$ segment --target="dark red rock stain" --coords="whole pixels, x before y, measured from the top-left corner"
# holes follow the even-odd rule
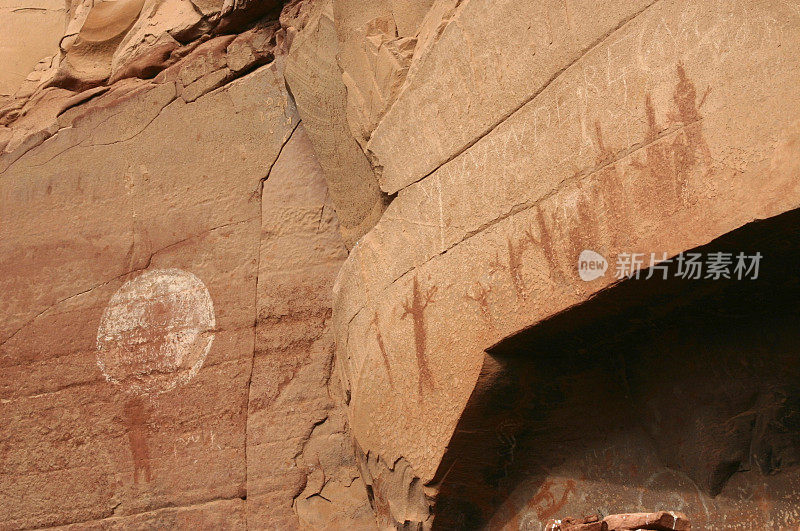
[[[697,101],[697,93],[696,88],[687,75],[683,64],[679,62],[677,68],[679,80],[673,95],[673,100],[678,109],[678,113],[670,116],[672,120],[683,124],[682,133],[675,140],[673,144],[674,160],[677,175],[685,182],[689,172],[697,164],[698,154],[702,155],[703,161],[709,173],[711,168],[711,153],[702,131],[700,108],[704,102],[710,90],[710,86],[699,103]]]
[[[474,294],[468,292],[465,297],[477,303],[483,319],[486,323],[491,323],[491,315],[488,298],[492,288],[485,286],[479,282],[474,283]]]
[[[136,397],[130,399],[125,403],[124,410],[124,424],[126,429],[132,455],[134,467],[134,483],[138,483],[140,471],[143,474],[146,482],[150,482],[152,478],[149,451],[147,441],[147,435],[150,412],[148,407],[141,398]]]
[[[423,294],[420,289],[418,279],[415,275],[413,282],[412,295],[403,305],[403,313],[400,318],[411,317],[413,324],[416,354],[419,371],[419,386],[421,395],[425,387],[433,389],[435,386],[434,378],[429,366],[426,358],[427,336],[424,313],[428,305],[433,302],[433,298],[437,290],[437,286],[432,286]]]
[[[496,254],[494,261],[490,264],[491,271],[505,271],[509,274],[518,300],[525,298],[525,286],[521,270],[523,262],[523,254],[528,249],[532,242],[530,233],[526,233],[524,237],[515,242],[511,236],[507,236],[507,259],[504,264]]]
[[[576,494],[576,484],[572,479],[567,479],[564,485],[564,489],[558,501],[552,491],[555,484],[553,480],[546,480],[537,493],[531,500],[528,506],[536,512],[538,520],[546,520],[552,517],[565,506],[569,499],[569,494]]]
[[[534,240],[535,244],[540,248],[543,253],[550,270],[551,274],[557,278],[560,276],[560,272],[554,250],[553,239],[544,216],[541,206],[537,204],[536,209],[536,224],[538,229],[539,237]]]
[[[645,212],[656,210],[676,211],[691,201],[688,190],[691,177],[701,164],[706,168],[705,176],[710,175],[712,162],[710,149],[703,135],[701,108],[711,89],[707,89],[699,102],[695,85],[689,78],[683,65],[679,62],[676,67],[678,79],[672,99],[678,111],[669,113],[671,123],[679,123],[680,130],[670,143],[659,139],[668,128],[658,125],[655,107],[650,94],[645,95],[645,114],[647,129],[644,139],[644,161],[634,155],[630,165],[639,174],[633,181],[634,188],[626,187],[623,181],[623,172],[613,148],[607,145],[600,122],[595,121],[596,165],[598,187],[581,194],[575,213],[576,218],[566,223],[552,220],[566,237],[570,264],[581,250],[600,245],[597,229],[602,222],[610,226],[611,242],[615,248],[624,248],[628,236],[635,233],[635,228],[630,225],[628,212],[631,206]],[[600,204],[604,209],[604,216],[598,216]],[[579,179],[582,172],[576,172],[574,178]]]
[[[394,389],[394,385],[388,353],[386,348],[380,328],[377,311],[375,313],[372,322],[372,326],[375,328],[376,338],[383,362],[389,381],[391,389]]]
[[[507,236],[507,255],[504,263],[497,253],[490,264],[490,272],[504,271],[509,274],[517,299],[522,300],[528,298],[528,290],[523,275],[524,255],[526,251],[535,248],[541,251],[549,268],[550,276],[560,278],[560,271],[557,262],[552,241],[552,236],[541,207],[536,205],[536,231],[533,230],[533,225],[525,230],[522,236],[517,239]],[[554,220],[556,225],[560,227],[560,220]]]
[[[585,192],[581,190],[576,206],[577,223],[566,223],[568,247],[567,245],[568,259],[572,264],[577,264],[580,254],[584,250],[589,249],[593,250],[597,247],[598,239],[598,230],[599,222],[597,208],[597,204],[590,190]],[[569,268],[574,277],[578,278],[578,273],[577,268]]]

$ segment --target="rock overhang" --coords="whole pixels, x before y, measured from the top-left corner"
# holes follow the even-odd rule
[[[692,2],[657,2],[615,28],[563,70],[553,67],[552,80],[525,104],[485,133],[475,135],[465,150],[443,157],[432,172],[409,170],[418,176],[390,189],[400,191],[375,227],[356,243],[338,276],[334,304],[339,364],[350,390],[350,419],[357,444],[388,462],[405,459],[424,484],[433,481],[454,429],[481,371],[485,351],[505,338],[591,298],[614,283],[613,271],[589,283],[578,276],[577,261],[582,250],[596,251],[612,262],[622,253],[673,255],[709,242],[752,221],[782,214],[800,205],[795,154],[800,124],[795,108],[798,72],[791,51],[800,19],[788,6],[777,4],[753,6],[737,3],[730,12],[721,5]],[[392,156],[408,148],[402,126],[391,130],[392,120],[384,119],[371,138],[386,143]],[[434,385],[420,385],[422,373],[434,374]],[[439,91],[433,100],[442,103],[452,94]],[[402,106],[402,94],[388,115]]]

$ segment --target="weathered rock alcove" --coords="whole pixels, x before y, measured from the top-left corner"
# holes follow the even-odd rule
[[[674,510],[685,512],[696,526],[706,529],[754,526],[760,528],[787,525],[799,502],[797,488],[800,478],[800,360],[796,354],[800,323],[800,270],[800,210],[750,224],[690,252],[709,253],[761,254],[758,279],[675,279],[677,264],[671,264],[667,281],[658,270],[651,279],[629,279],[606,290],[590,300],[500,342],[488,352],[480,378],[434,482],[440,485],[435,526],[444,528],[492,525],[537,529],[550,518],[635,511]]]

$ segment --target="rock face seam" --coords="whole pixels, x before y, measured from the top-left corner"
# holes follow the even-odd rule
[[[398,190],[387,190],[381,187],[382,191],[393,194],[401,193],[403,189],[434,174],[442,167],[467,151],[482,139],[488,135],[528,104],[534,100],[566,71],[619,30],[662,0],[653,0],[652,2],[633,14],[625,18],[615,27],[579,52],[578,56],[567,65],[556,72],[534,93],[513,109],[497,120],[471,141],[427,173],[410,182]],[[368,157],[374,168],[382,168],[379,162],[379,158],[367,148]]]
[[[247,496],[247,484],[249,466],[248,453],[248,434],[252,379],[254,369],[256,352],[257,329],[259,320],[258,309],[258,287],[260,274],[261,254],[260,250],[261,242],[261,235],[263,228],[263,194],[264,184],[269,178],[273,168],[279,159],[284,148],[289,142],[302,121],[298,120],[296,124],[280,147],[277,154],[268,169],[265,176],[259,180],[258,193],[259,216],[258,241],[258,247],[259,249],[256,270],[256,280],[254,292],[253,349],[252,353],[249,373],[246,388],[247,401],[246,403],[247,419],[245,423],[244,452],[245,466],[244,485],[244,500]],[[245,520],[246,527],[250,524]]]

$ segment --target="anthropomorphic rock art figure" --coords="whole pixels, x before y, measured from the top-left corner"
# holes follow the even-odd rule
[[[424,314],[427,307],[433,300],[438,287],[433,286],[423,293],[420,288],[416,275],[413,280],[412,295],[403,305],[403,311],[402,318],[410,317],[413,323],[414,338],[416,355],[419,373],[419,391],[421,396],[425,388],[433,389],[435,386],[435,381],[426,357],[427,339],[427,333]]]
[[[202,366],[214,339],[215,316],[211,296],[203,283],[196,275],[177,269],[149,270],[125,283],[112,297],[103,315],[97,337],[97,362],[107,381],[118,387],[127,396],[123,414],[134,465],[134,482],[138,482],[141,474],[148,483],[151,479],[150,454],[147,442],[150,402],[156,396],[186,383],[194,377]]]

